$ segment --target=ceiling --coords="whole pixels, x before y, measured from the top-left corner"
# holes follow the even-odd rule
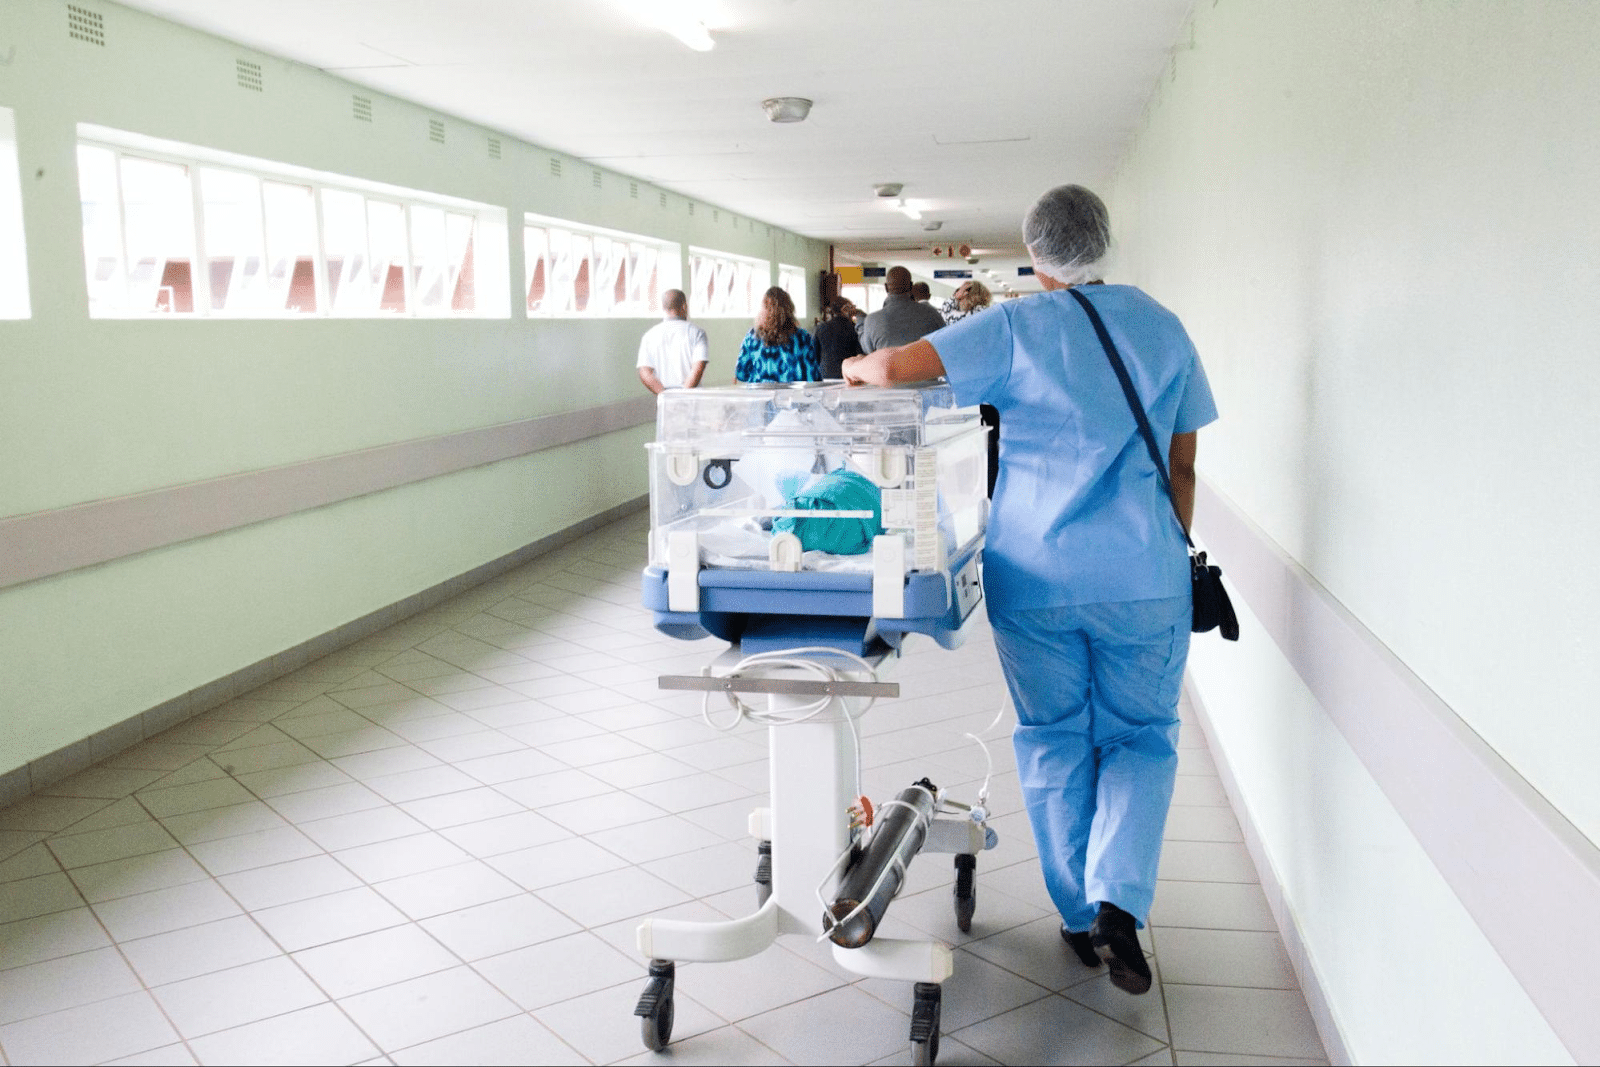
[[[1018,234],[1021,216],[1040,191],[1067,181],[1103,186],[1123,154],[1171,53],[1193,0],[120,0],[127,5],[321,69],[358,83],[835,245],[844,258],[905,263],[921,275],[946,264],[929,249],[970,243],[984,268],[1000,270],[1022,291],[1037,288],[1014,269],[1026,261]],[[695,52],[647,21],[675,6],[704,22],[716,43],[710,52]],[[809,120],[795,124],[769,124],[759,102],[770,96],[802,96],[816,101]],[[903,196],[925,219],[915,222],[872,193],[880,182],[903,182]]]

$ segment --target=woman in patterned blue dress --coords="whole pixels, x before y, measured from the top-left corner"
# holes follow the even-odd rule
[[[794,301],[782,288],[772,287],[765,292],[754,326],[744,340],[734,375],[739,382],[773,382],[820,381],[822,376],[815,342],[812,336],[796,323]]]

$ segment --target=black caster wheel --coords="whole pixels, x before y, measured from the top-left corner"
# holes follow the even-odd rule
[[[931,1067],[936,1061],[939,1049],[941,993],[941,985],[918,982],[914,988],[914,1001],[910,1034],[912,1062],[917,1067]]]
[[[649,981],[633,1013],[641,1018],[641,1038],[647,1049],[658,1052],[669,1044],[674,1018],[674,997],[675,965],[672,961],[652,960],[649,966]]]
[[[772,872],[772,842],[767,840],[758,841],[758,861],[754,877],[757,891],[757,901],[758,907],[765,905],[771,894]]]
[[[963,933],[970,932],[976,904],[976,886],[975,882],[976,856],[969,854],[956,854],[954,858],[956,877],[954,889],[954,907],[958,928]]]

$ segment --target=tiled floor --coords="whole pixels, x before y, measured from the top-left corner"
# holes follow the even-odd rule
[[[766,788],[765,741],[757,728],[718,734],[700,722],[698,697],[660,692],[656,675],[694,671],[719,648],[658,637],[636,599],[645,518],[637,515],[222,707],[0,812],[0,1045],[7,1063],[891,1063],[908,1061],[908,986],[845,976],[819,947],[795,937],[744,963],[681,966],[670,1060],[642,1051],[632,1008],[643,983],[632,934],[642,914],[719,918],[751,910],[754,854],[744,819]],[[948,857],[921,857],[887,924],[904,936],[935,935],[956,945],[956,971],[945,990],[940,1063],[1321,1063],[1324,1056],[1198,727],[1189,722],[1149,942],[1160,980],[1148,996],[1129,998],[1067,956],[1040,879],[1007,741],[992,743],[998,848],[980,859],[978,909],[971,936],[958,935],[951,912]],[[962,734],[988,723],[1003,694],[986,629],[956,653],[920,646],[895,671],[904,693],[863,720],[867,793],[881,799],[921,776],[973,792],[984,757]]]

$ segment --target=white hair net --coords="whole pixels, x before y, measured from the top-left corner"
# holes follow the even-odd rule
[[[1110,229],[1107,209],[1099,197],[1089,189],[1076,185],[1062,185],[1045,192],[1028,211],[1023,224],[1023,239],[1037,270],[1066,285],[1081,284],[1099,277],[1100,265],[1110,248]]]

